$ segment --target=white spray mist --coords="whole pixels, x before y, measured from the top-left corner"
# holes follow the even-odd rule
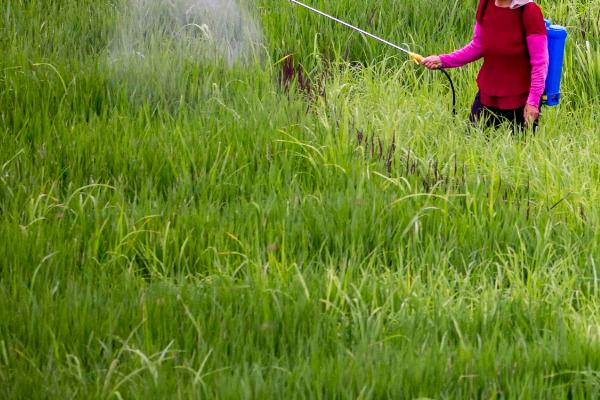
[[[262,33],[259,25],[246,6],[237,0],[129,0],[129,7],[121,25],[116,45],[112,52],[113,58],[125,57],[133,55],[144,58],[155,56],[154,52],[170,53],[170,57],[196,58],[199,62],[222,61],[230,65],[237,63],[247,63],[254,60],[262,40]]]
[[[175,106],[196,86],[190,73],[195,68],[230,67],[236,65],[246,65],[259,61],[261,52],[262,30],[244,0],[128,0],[127,6],[107,55],[107,65],[113,83],[126,91],[130,100],[142,104],[169,104]]]

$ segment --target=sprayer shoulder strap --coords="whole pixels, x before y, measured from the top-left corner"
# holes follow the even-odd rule
[[[480,16],[479,15],[480,21],[481,24],[483,21],[484,16],[489,2],[489,0],[483,0],[483,3]]]

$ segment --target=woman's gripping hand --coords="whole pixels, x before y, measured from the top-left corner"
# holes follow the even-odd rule
[[[442,68],[442,64],[441,57],[437,55],[433,55],[427,57],[422,60],[421,64],[425,67],[431,70],[436,69]]]

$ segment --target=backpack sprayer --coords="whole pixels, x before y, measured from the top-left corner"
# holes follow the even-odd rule
[[[552,25],[550,21],[545,19],[548,38],[549,64],[548,74],[545,85],[545,92],[542,98],[543,104],[550,106],[557,106],[560,102],[560,90],[567,34],[567,29],[559,25]]]
[[[548,74],[545,84],[545,92],[542,98],[543,105],[551,106],[557,106],[560,102],[560,90],[567,34],[566,28],[558,25],[552,25],[548,19],[545,19],[548,38],[549,62]],[[352,25],[332,16],[296,0],[289,0],[293,3],[345,26],[362,34],[396,49],[408,55],[415,63],[420,64],[424,57],[405,48],[397,45],[377,36]],[[453,82],[447,71],[442,68],[437,69],[444,74],[449,81],[452,92],[453,100],[453,113],[456,114],[456,95]]]
[[[399,46],[384,39],[361,29],[348,23],[307,5],[296,0],[290,0],[291,2],[307,9],[315,13],[325,17],[349,28],[371,38],[394,48],[408,55],[411,60],[418,64],[420,64],[424,58],[423,56],[413,52],[403,47]],[[456,94],[453,82],[448,72],[444,68],[439,68],[438,71],[442,72],[447,78],[450,84],[452,95],[452,104],[453,114],[456,114]]]

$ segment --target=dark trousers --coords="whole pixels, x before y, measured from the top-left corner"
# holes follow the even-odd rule
[[[491,127],[498,128],[503,123],[509,122],[514,133],[517,129],[521,131],[527,131],[527,125],[524,116],[524,106],[516,109],[504,110],[486,106],[481,103],[479,93],[476,94],[469,119],[474,124],[482,123],[487,127]],[[535,132],[538,126],[539,119],[536,119],[533,124],[533,132]]]

